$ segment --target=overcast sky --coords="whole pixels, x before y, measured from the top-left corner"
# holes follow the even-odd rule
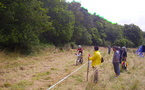
[[[117,23],[122,25],[127,24],[134,24],[140,27],[141,29],[141,30],[145,31],[145,0],[74,0],[76,1],[80,2],[82,6],[83,7],[87,9],[90,13],[92,13],[96,12],[96,14],[102,16],[109,21],[114,22],[112,23]],[[70,2],[73,1],[73,0],[72,0],[65,0]]]

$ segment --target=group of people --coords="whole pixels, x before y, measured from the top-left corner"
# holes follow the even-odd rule
[[[92,61],[92,67],[95,68],[96,66],[101,64],[101,60],[102,58],[101,54],[99,50],[99,47],[98,46],[94,46],[94,54],[91,58],[89,55],[88,59]],[[80,44],[77,49],[77,53],[79,53],[83,54],[83,49]]]
[[[94,71],[94,73],[93,78],[95,79],[93,79],[96,84],[98,80],[98,68],[97,67],[101,64],[103,56],[102,58],[102,56],[99,50],[99,47],[98,46],[94,46],[94,55],[92,56],[88,56],[88,60],[92,61],[92,67]],[[79,45],[77,51],[77,53],[79,53],[83,54],[83,50],[81,46],[82,45]]]
[[[126,63],[127,57],[127,52],[126,47],[122,47],[122,48],[115,46],[113,46],[113,50],[114,52],[113,57],[113,61],[112,61],[114,68],[115,73],[116,75],[115,74],[116,78],[120,75],[120,63],[122,67],[122,69],[126,70],[127,68],[127,61]]]
[[[116,75],[115,74],[116,79],[120,74],[120,63],[122,67],[122,68],[126,70],[127,66],[126,59],[127,61],[127,51],[126,47],[122,47],[122,48],[115,46],[113,46],[112,49],[114,51],[113,58],[112,62],[114,67],[114,71]],[[99,47],[98,46],[94,46],[94,55],[93,56],[89,56],[88,59],[89,60],[93,61],[92,62],[92,67],[94,70],[94,82],[96,83],[98,79],[98,71],[97,67],[102,63],[101,61],[103,58],[99,50]],[[82,53],[83,53],[83,50],[79,44],[79,49],[78,47],[77,52]],[[109,46],[108,46],[108,53],[109,55],[111,51],[111,47]]]

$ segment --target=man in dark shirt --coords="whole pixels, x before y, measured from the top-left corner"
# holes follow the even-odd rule
[[[122,52],[122,48],[119,47],[119,51],[120,55],[119,62],[121,65],[122,61],[122,55],[121,57],[123,50]]]
[[[117,78],[120,74],[120,70],[119,65],[120,54],[118,50],[118,47],[114,46],[113,45],[114,56],[113,54],[113,59],[112,64],[113,62],[114,70]]]
[[[126,47],[122,47],[122,52],[121,56],[122,60],[122,69],[125,69],[126,71],[127,67],[127,61],[126,63],[127,57],[127,52]]]
[[[122,53],[121,58],[122,56],[122,61],[126,61],[127,56],[127,52],[126,47],[122,47]]]
[[[108,54],[110,54],[111,48],[112,47],[108,46]]]

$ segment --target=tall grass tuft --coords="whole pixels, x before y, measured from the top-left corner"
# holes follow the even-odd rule
[[[26,87],[29,86],[33,85],[33,82],[31,81],[23,80],[19,82],[14,84],[10,87],[10,90],[26,90]]]

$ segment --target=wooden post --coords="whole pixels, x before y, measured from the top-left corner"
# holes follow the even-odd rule
[[[87,81],[88,81],[89,69],[89,61],[90,53],[88,56],[88,62],[87,73]]]

